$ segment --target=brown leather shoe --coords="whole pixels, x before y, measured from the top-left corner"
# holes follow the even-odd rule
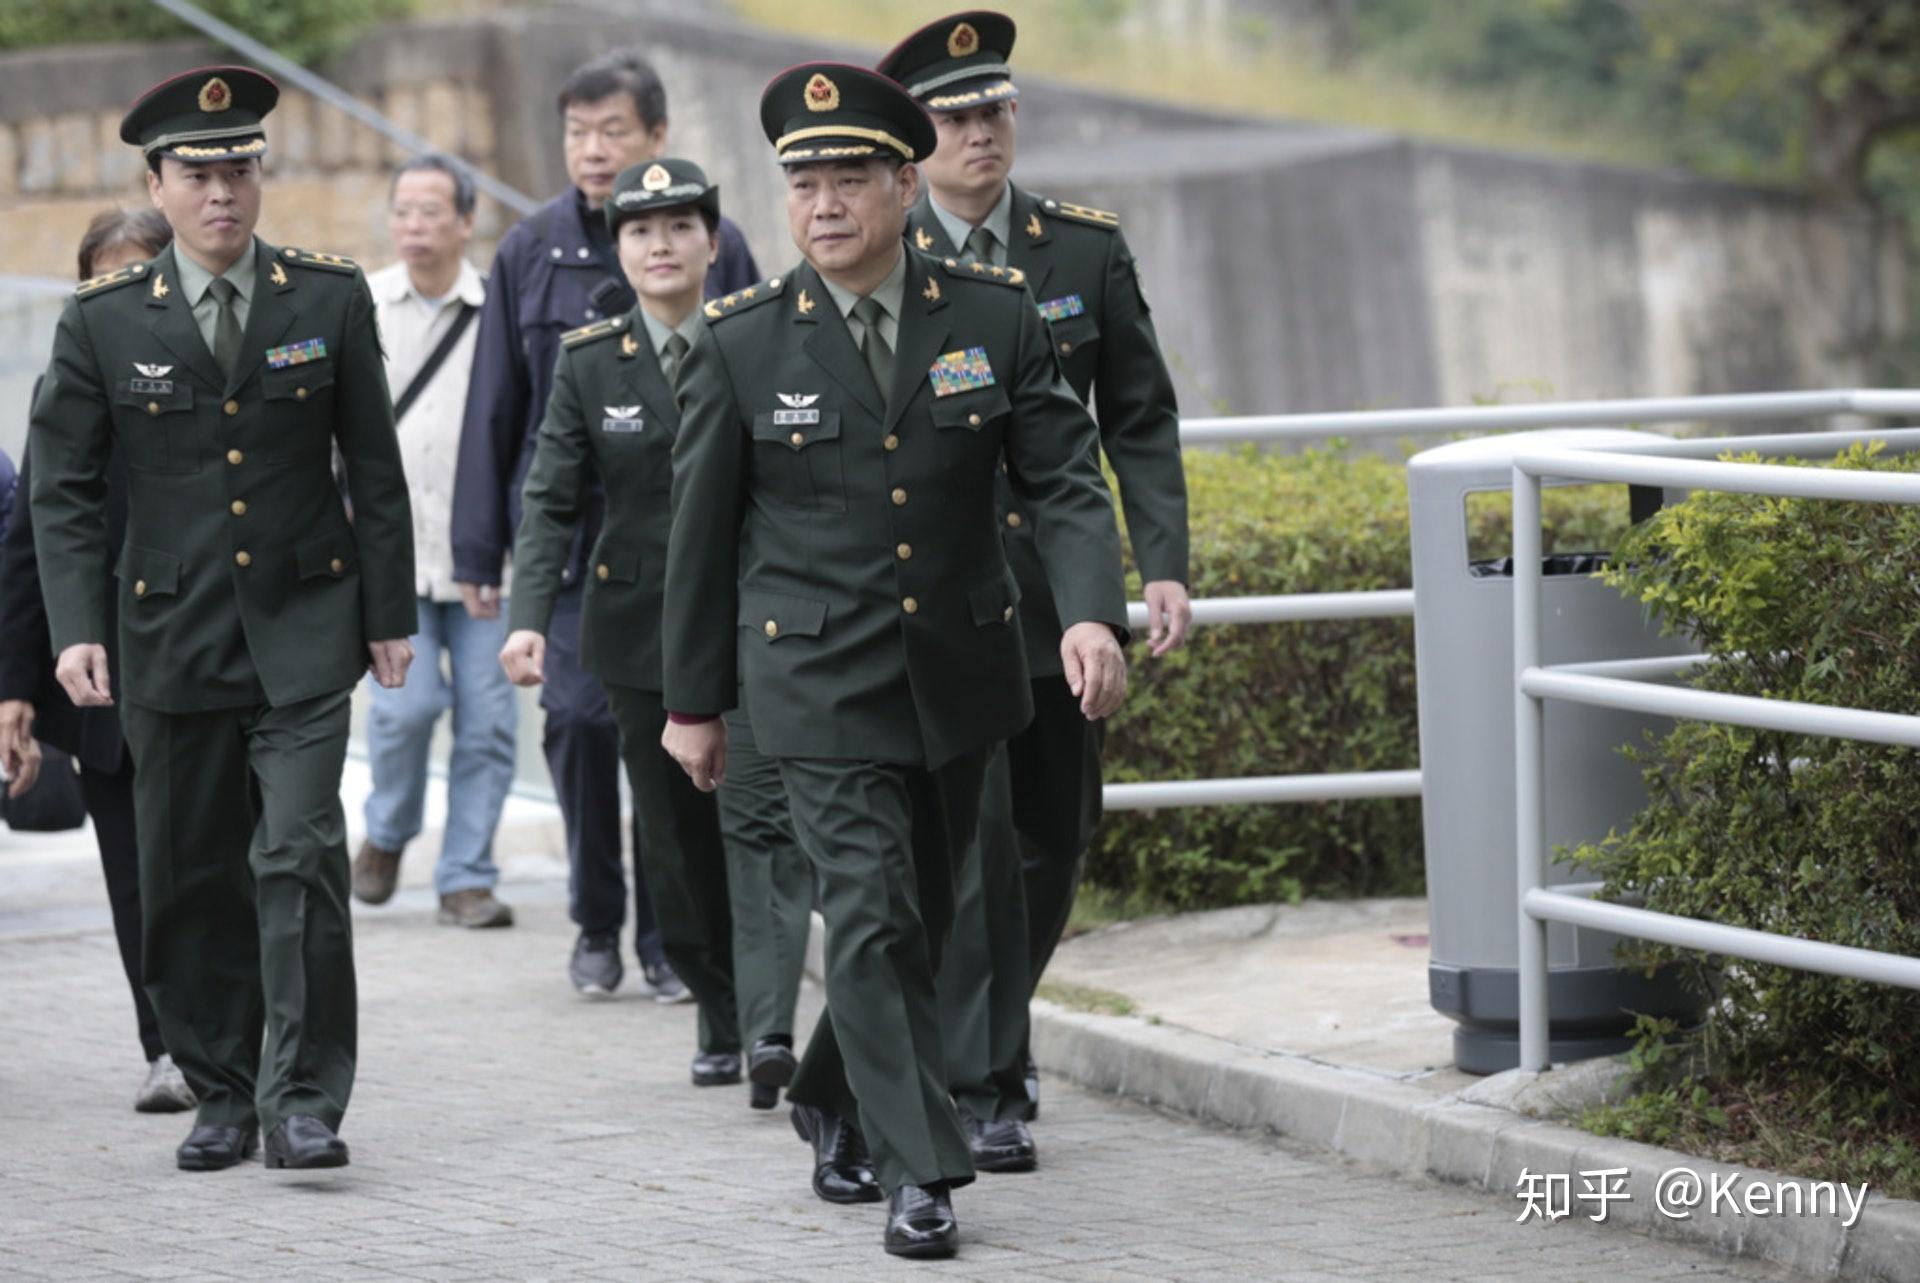
[[[510,907],[496,899],[489,889],[475,888],[442,895],[437,920],[440,924],[472,928],[506,927],[512,925],[513,915]]]
[[[389,851],[364,840],[352,864],[351,885],[353,896],[365,903],[378,906],[389,900],[395,892],[402,851]]]

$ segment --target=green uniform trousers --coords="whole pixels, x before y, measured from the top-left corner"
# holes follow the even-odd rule
[[[796,839],[777,762],[758,751],[749,717],[737,709],[724,716],[729,739],[726,779],[717,792],[732,914],[734,981],[743,1040],[748,1046],[767,1037],[793,1038],[798,987],[803,973],[813,899],[812,870]]]
[[[659,692],[607,683],[605,689],[620,735],[621,753],[633,795],[641,869],[651,896],[663,953],[699,1004],[698,1044],[702,1052],[735,1052],[742,1049],[734,983],[733,942],[726,863],[716,798],[697,789],[659,742],[668,718]]]
[[[1035,1110],[1025,1091],[1025,1066],[1030,1057],[1030,999],[1068,923],[1087,849],[1101,814],[1103,722],[1088,722],[1062,676],[1054,675],[1033,680],[1035,717],[1026,730],[996,750],[987,774],[975,851],[961,869],[953,940],[942,965],[939,986],[950,1086],[959,1105],[979,1119],[1032,1119]]]
[[[935,979],[952,924],[956,877],[970,850],[988,753],[981,749],[934,769],[900,764],[831,759],[779,758],[797,836],[814,868],[826,930],[825,980],[828,1009],[814,1031],[788,1093],[789,1099],[857,1119],[870,1148],[879,1185],[890,1191],[904,1184],[969,1183],[974,1176],[969,1148],[948,1089]]]
[[[197,1097],[201,1124],[244,1126],[256,1120],[268,1132],[291,1114],[313,1115],[338,1131],[353,1087],[358,1029],[345,820],[339,792],[349,726],[349,692],[343,691],[281,707],[263,704],[186,714],[164,713],[130,702],[120,708],[133,758],[144,933],[144,980],[166,1045]]]

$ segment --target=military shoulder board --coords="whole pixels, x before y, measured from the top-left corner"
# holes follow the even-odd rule
[[[147,270],[147,264],[140,263],[85,280],[76,287],[76,295],[84,298],[111,291],[115,288],[143,278]]]
[[[563,346],[569,349],[585,344],[614,333],[624,328],[625,318],[609,318],[563,333],[561,339]]]
[[[1114,230],[1118,229],[1120,221],[1117,213],[1068,202],[1045,199],[1041,206],[1050,214],[1082,224]]]
[[[780,296],[785,283],[784,277],[775,277],[760,283],[709,301],[704,306],[703,313],[709,321],[719,320]]]
[[[292,264],[350,274],[358,270],[358,266],[352,259],[342,256],[301,250],[293,248],[285,248],[280,251],[281,258]]]
[[[990,265],[977,260],[964,262],[954,257],[941,260],[948,274],[957,278],[979,280],[1018,287],[1026,285],[1026,277],[1022,269]]]

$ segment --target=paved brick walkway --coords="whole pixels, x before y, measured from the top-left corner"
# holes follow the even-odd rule
[[[809,1279],[888,1277],[1099,1279],[1163,1278],[1573,1280],[1780,1279],[1779,1273],[1587,1223],[1517,1226],[1510,1200],[1387,1177],[1266,1139],[1215,1131],[1050,1081],[1039,1175],[986,1177],[957,1197],[965,1244],[958,1263],[910,1267],[880,1254],[880,1209],[831,1207],[811,1197],[807,1155],[784,1116],[749,1112],[743,1088],[695,1090],[686,1083],[694,1016],[635,997],[595,1005],[574,999],[562,974],[571,931],[554,887],[519,887],[523,922],[507,932],[455,933],[414,912],[364,914],[358,924],[364,1054],[347,1129],[355,1163],[345,1171],[302,1178],[252,1165],[211,1175],[176,1173],[170,1157],[185,1121],[133,1114],[128,1104],[140,1070],[130,1015],[107,931],[7,935],[0,945],[0,1278],[404,1278]]]

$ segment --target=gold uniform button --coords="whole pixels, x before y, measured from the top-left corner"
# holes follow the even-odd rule
[[[907,491],[903,488],[894,488],[891,493],[891,502],[896,506],[904,506],[907,502]]]
[[[980,416],[977,412],[969,414],[968,421],[969,426],[979,426],[982,421]]]
[[[1070,355],[1073,350],[1073,343],[1064,341],[1059,344],[1059,350],[1062,355]]]
[[[143,597],[147,590],[147,583],[143,580],[137,580],[133,588],[136,597]]]
[[[333,574],[338,575],[344,572],[344,561],[339,558],[335,558],[330,561],[330,569]]]
[[[920,606],[914,597],[908,597],[903,600],[902,605],[903,610],[909,615],[916,614]]]
[[[296,388],[295,395],[296,400],[304,401],[308,396],[308,389],[304,386]]]
[[[149,402],[146,407],[147,411],[150,415],[157,415],[160,411],[160,407],[157,402]]]
[[[238,465],[242,463],[244,459],[243,453],[238,449],[230,449],[227,453],[227,461],[232,465]]]
[[[610,578],[610,567],[603,563],[596,567],[596,575],[599,580],[606,581]]]
[[[764,627],[765,635],[769,638],[777,637],[779,629],[776,621],[770,619],[765,622]]]
[[[1006,518],[1006,522],[1009,527],[1019,528],[1023,523],[1023,519],[1020,513],[1014,512],[1010,512]]]
[[[802,446],[805,442],[805,437],[802,432],[796,431],[790,435],[790,443],[796,447]]]
[[[896,554],[899,559],[904,560],[910,559],[913,553],[911,545],[903,542],[897,545],[896,550]]]
[[[238,401],[233,400],[229,400],[224,403],[223,409],[225,414],[231,417],[237,415],[240,409]]]
[[[244,500],[235,500],[230,505],[230,510],[234,516],[238,517],[246,514],[248,507]]]
[[[251,564],[251,556],[246,550],[237,551],[234,558],[237,565],[244,568]]]
[[[1003,622],[1010,622],[1014,616],[1014,609],[1011,605],[1003,609]]]
[[[887,451],[891,452],[897,449],[900,443],[898,436],[895,434],[888,434],[883,440],[883,448]]]

